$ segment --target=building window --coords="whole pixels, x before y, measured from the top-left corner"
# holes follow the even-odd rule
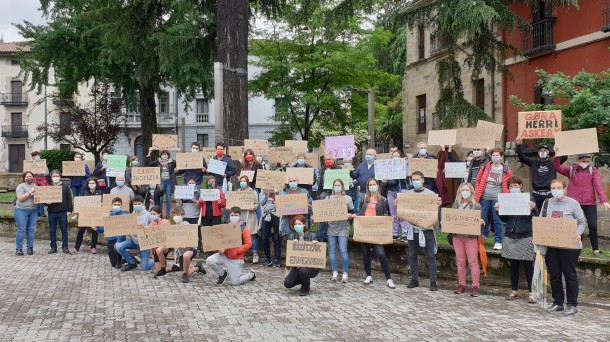
[[[169,113],[169,92],[160,92],[159,95],[159,113]]]
[[[557,19],[554,12],[552,2],[540,0],[537,3],[532,5],[531,19],[530,23],[521,27],[521,51],[524,56],[535,56],[546,53],[551,52],[555,50],[554,37],[554,25]]]
[[[481,78],[474,82],[474,103],[475,105],[483,110],[485,110],[485,83],[483,78]]]
[[[416,97],[417,113],[417,133],[420,134],[426,133],[427,129],[426,120],[426,95],[421,95]]]
[[[610,32],[610,0],[605,0],[603,1],[602,14],[602,32]]]
[[[14,65],[19,65],[20,63],[20,61],[15,59],[11,59],[11,64]]]
[[[418,59],[422,59],[425,58],[425,31],[424,26],[419,26],[418,29]]]
[[[60,112],[59,115],[59,119],[60,131],[64,134],[71,134],[71,124],[70,113],[68,112]]]
[[[110,105],[110,109],[113,113],[117,113],[121,110],[122,102],[122,98],[120,92],[111,92]]]
[[[200,145],[202,147],[209,147],[209,135],[207,134],[197,134],[197,141]]]
[[[207,100],[208,99],[196,99],[196,122],[199,123],[208,123],[209,121],[209,104]]]
[[[553,94],[549,94],[545,93],[540,85],[536,85],[534,88],[534,103],[544,105],[551,105],[554,103],[554,99],[552,95]]]
[[[289,101],[284,97],[278,97],[276,98],[275,99],[275,106],[274,104],[275,115],[278,121],[280,121],[282,117],[286,116],[288,114],[289,110]]]
[[[60,150],[70,151],[71,149],[71,145],[69,144],[60,144]]]

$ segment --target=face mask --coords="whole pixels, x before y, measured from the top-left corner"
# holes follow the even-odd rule
[[[133,205],[133,207],[134,211],[139,212],[143,209],[143,206],[141,205]]]
[[[150,215],[150,216],[154,222],[155,221],[156,221],[160,218],[156,215]]]
[[[41,157],[38,155],[34,157],[34,160],[41,160]]]
[[[474,150],[473,152],[473,156],[476,158],[480,157],[482,155],[482,151],[478,150],[480,151]]]
[[[372,163],[374,161],[374,157],[371,155],[367,155],[366,154],[365,159],[367,163]]]
[[[295,225],[294,228],[295,232],[299,234],[303,233],[304,227],[303,225]]]
[[[395,156],[391,158],[394,160],[398,160],[401,158],[399,157]]]
[[[332,167],[334,165],[334,161],[332,160],[325,160],[325,165],[328,167]]]
[[[106,154],[104,154],[102,158],[105,162],[108,158],[108,155]]]
[[[151,190],[155,190],[156,188],[156,184],[150,184],[149,187]]]
[[[166,160],[168,159],[168,156],[164,154],[165,155],[161,155],[161,159],[165,161]]]
[[[509,189],[510,193],[520,193],[521,191],[522,190],[518,187],[512,187],[510,188]]]
[[[246,155],[245,158],[246,161],[251,162],[253,160],[253,156],[251,155]]]
[[[369,187],[369,191],[372,193],[376,193],[377,191],[377,187],[378,186],[374,185]]]
[[[412,183],[415,189],[417,189],[421,188],[423,184],[422,181],[412,181]]]
[[[122,208],[121,206],[113,206],[112,208],[114,212],[120,212]]]
[[[425,155],[427,154],[427,150],[425,148],[421,148],[420,150],[419,148],[419,154],[421,155]]]
[[[548,157],[548,153],[546,152],[540,152],[539,155],[540,158],[543,159],[547,158]]]
[[[181,223],[183,220],[184,219],[180,216],[173,216],[173,219],[175,223]]]
[[[196,187],[196,184],[193,184],[189,183],[188,186],[192,187]]]
[[[93,190],[96,189],[96,184],[90,184],[88,185],[89,189]]]
[[[139,166],[139,161],[135,160],[137,161],[133,161],[132,164],[134,166]]]
[[[247,182],[243,181],[241,183],[240,181],[240,186],[243,190],[244,189],[247,187]]]
[[[218,157],[222,157],[224,155],[224,151],[220,150],[217,150],[216,153]]]
[[[341,193],[342,189],[342,187],[340,186],[334,186],[333,190],[334,190],[335,193]]]
[[[582,167],[581,168],[585,169],[589,164],[590,163],[580,163],[578,164]]]
[[[123,181],[117,181],[116,183],[118,187],[123,187],[125,184],[125,182]]]
[[[211,189],[215,187],[215,183],[208,183],[208,189]]]
[[[28,184],[32,184],[34,180],[33,178],[29,178],[31,179],[27,179],[24,181]]]
[[[52,179],[53,183],[58,184],[59,184],[61,180],[60,177],[52,177]]]
[[[298,183],[293,181],[289,182],[289,187],[292,189],[296,189],[298,185]]]
[[[297,161],[298,165],[305,165],[305,160],[303,159],[298,159]]]
[[[238,216],[230,216],[230,222],[234,223],[238,223],[240,221],[240,217]]]
[[[563,197],[564,195],[564,191],[562,190],[551,190],[552,195],[555,199],[559,199]]]
[[[493,163],[500,163],[502,161],[502,157],[498,156],[492,156],[492,158],[491,158]]]
[[[192,153],[198,153],[199,151],[199,149],[193,148],[191,150]]]
[[[351,167],[352,165],[353,164],[349,162],[345,162],[344,165],[346,167]]]
[[[463,190],[465,191],[461,191],[461,195],[463,199],[469,199],[471,196],[471,192],[468,190]]]
[[[257,157],[257,160],[259,163],[263,161],[263,158],[261,157]]]

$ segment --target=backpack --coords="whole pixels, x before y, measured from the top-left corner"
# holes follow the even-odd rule
[[[574,174],[575,170],[575,166],[571,166],[570,169],[569,179],[571,179],[573,174]],[[591,166],[588,168],[591,175],[593,174],[593,166]]]

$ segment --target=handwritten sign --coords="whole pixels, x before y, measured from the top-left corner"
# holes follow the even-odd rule
[[[428,145],[437,145],[442,147],[445,146],[451,146],[456,145],[457,139],[457,130],[432,130],[428,132]]]
[[[354,157],[355,153],[354,148],[355,144],[354,135],[348,135],[344,136],[325,137],[325,153],[332,155],[335,159],[349,157]]]
[[[495,138],[482,132],[475,128],[462,128],[458,130],[458,144],[461,144],[463,148],[491,148],[495,147]]]
[[[256,207],[257,202],[257,196],[256,192],[252,191],[229,191],[226,195],[226,208],[238,207],[244,210],[250,210]]]
[[[286,266],[291,267],[321,268],[325,268],[327,244],[320,242],[295,242],[290,240],[287,241],[286,256]]]
[[[390,179],[406,179],[407,175],[407,163],[406,159],[402,158],[395,159],[389,159],[375,160],[374,165],[375,177],[377,180]]]
[[[155,150],[178,150],[178,139],[177,135],[165,134],[152,134],[152,142],[151,147]]]
[[[229,146],[228,149],[228,154],[234,159],[242,160],[244,152],[245,151],[244,146]]]
[[[137,214],[128,214],[126,215],[120,215],[104,217],[103,221],[104,231],[104,235],[107,237],[111,237],[129,235],[138,233],[140,229],[137,220]]]
[[[316,153],[307,153],[306,156],[306,164],[310,165],[315,169],[319,169],[320,167],[319,155]]]
[[[224,175],[226,170],[227,162],[222,161],[215,159],[210,159],[208,163],[208,165],[207,172],[212,173],[220,175]]]
[[[533,217],[533,243],[536,245],[574,249],[578,249],[580,245],[577,239],[578,234],[577,229],[577,220],[575,219],[537,217]]]
[[[518,114],[518,136],[522,139],[530,139],[553,138],[556,132],[561,132],[562,120],[562,112],[559,110],[554,110],[552,111],[542,111],[520,112]]]
[[[146,227],[138,231],[138,239],[140,250],[145,250],[160,247],[166,245],[166,233],[167,229],[171,229],[172,226],[166,225],[158,225],[154,226]]]
[[[35,174],[46,174],[48,171],[45,158],[40,160],[24,160],[23,163],[23,170],[25,171],[29,171]],[[83,166],[83,172],[85,171]],[[63,174],[66,176],[68,175]]]
[[[408,158],[408,172],[411,174],[416,171],[421,171],[424,175],[424,177],[431,178],[436,178],[438,170],[438,160],[434,159],[418,158]]]
[[[125,170],[126,170],[127,156],[125,155],[109,155],[107,161],[107,175],[110,177],[115,177],[124,176]]]
[[[597,135],[597,128],[591,128],[589,129],[584,129],[567,131],[557,132],[555,134],[555,145],[557,148],[556,156],[563,156],[574,155],[584,153],[595,153],[599,152],[599,149]]]
[[[354,219],[354,232],[353,239],[358,242],[374,244],[392,244],[393,240],[392,225],[393,218],[390,216],[359,216]]]
[[[104,217],[108,217],[110,214],[110,212],[101,210],[101,206],[80,206],[78,213],[78,227],[96,227],[104,225]],[[75,197],[76,199],[80,197]]]
[[[441,208],[441,219],[443,232],[450,233],[471,235],[475,235],[477,236],[481,234],[481,210],[464,210],[449,208]]]
[[[391,159],[393,158],[393,153],[378,153],[376,157],[376,160],[380,160]],[[366,151],[363,151],[363,155],[362,157],[364,160],[366,153]]]
[[[269,145],[267,140],[259,140],[247,139],[245,140],[244,141],[244,148],[247,149],[252,149],[257,156],[268,156],[269,154]]]
[[[81,208],[86,207],[97,207],[99,212],[100,211],[102,200],[102,196],[100,195],[95,195],[91,196],[78,196],[73,198],[74,202],[73,208],[73,212],[78,213],[79,213]]]
[[[240,178],[244,176],[248,177],[249,182],[252,182],[255,176],[256,171],[254,170],[242,170],[240,174]]]
[[[293,148],[292,149],[293,153],[297,154],[300,153],[308,153],[308,141],[306,140],[285,140],[285,147]]]
[[[397,196],[398,207],[397,205],[397,216],[402,219],[416,226],[426,228],[438,225],[438,206],[437,202],[438,198],[436,194],[399,193]]]
[[[301,193],[299,194],[277,195],[275,198],[276,210],[276,214],[279,216],[291,215],[302,214],[308,214],[308,198],[306,193]]]
[[[82,161],[62,161],[62,176],[86,176],[85,163]]]
[[[203,251],[205,252],[238,247],[242,246],[242,234],[240,225],[230,223],[228,224],[215,225],[210,227],[201,227],[202,245]]]
[[[181,224],[179,225],[172,225],[167,227],[166,232],[166,247],[171,248],[185,248],[190,247],[197,246],[198,242],[198,224]]]
[[[63,199],[62,196],[62,186],[37,186],[35,189],[34,198],[34,202],[38,204],[39,203],[61,203]]]
[[[504,130],[504,126],[502,124],[498,124],[482,120],[478,120],[477,125],[477,131],[480,132],[486,136],[490,137],[497,141],[502,141],[503,134]],[[495,140],[494,143],[495,145]]]
[[[200,152],[195,153],[176,153],[176,167],[182,170],[185,169],[202,169],[203,167],[204,154]]]
[[[131,200],[129,194],[105,194],[103,195],[102,196],[102,204],[103,210],[108,211],[112,210],[112,200],[117,197],[121,198],[122,202],[122,210],[128,212],[129,212],[130,206],[130,202]]]
[[[285,184],[285,172],[265,170],[261,169],[257,171],[257,187],[264,189],[273,189],[278,191],[284,188]]]
[[[445,178],[456,178],[460,179],[468,177],[467,176],[467,164],[464,162],[446,162],[445,165]]]
[[[175,186],[174,195],[174,199],[190,200],[194,197],[195,187],[196,186],[190,186],[186,185],[184,186],[180,186]]]
[[[200,194],[200,199],[204,201],[216,201],[220,199],[220,189],[201,189],[199,190]]]
[[[287,184],[290,177],[294,176],[297,177],[298,183],[299,184],[313,185],[314,175],[314,168],[296,167],[291,167],[293,168],[287,167],[285,174],[285,183]]]
[[[348,216],[347,206],[344,197],[338,198],[331,198],[320,200],[316,200],[312,202],[313,212],[313,218],[315,222],[327,222],[347,220]]]
[[[270,164],[274,164],[283,162],[286,163],[295,162],[296,158],[291,147],[269,147],[269,156],[268,160]]]
[[[324,189],[332,189],[334,181],[340,178],[343,182],[346,190],[350,188],[350,181],[351,179],[349,175],[349,170],[345,169],[328,169],[324,171]]]
[[[510,215],[529,216],[531,213],[530,204],[529,206],[530,198],[530,193],[498,193],[499,215]]]
[[[160,184],[161,182],[160,171],[160,167],[132,167],[131,169],[132,175],[131,185],[141,185]]]

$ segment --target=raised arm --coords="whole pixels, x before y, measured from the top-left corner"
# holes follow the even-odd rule
[[[521,144],[521,139],[518,139],[517,142],[517,152],[518,158],[520,162],[531,167],[532,165],[532,160],[526,157],[524,153],[524,148],[522,142]]]
[[[561,165],[560,161],[558,157],[554,157],[553,160],[554,166],[557,172],[564,176],[569,178],[570,174],[570,167]]]

